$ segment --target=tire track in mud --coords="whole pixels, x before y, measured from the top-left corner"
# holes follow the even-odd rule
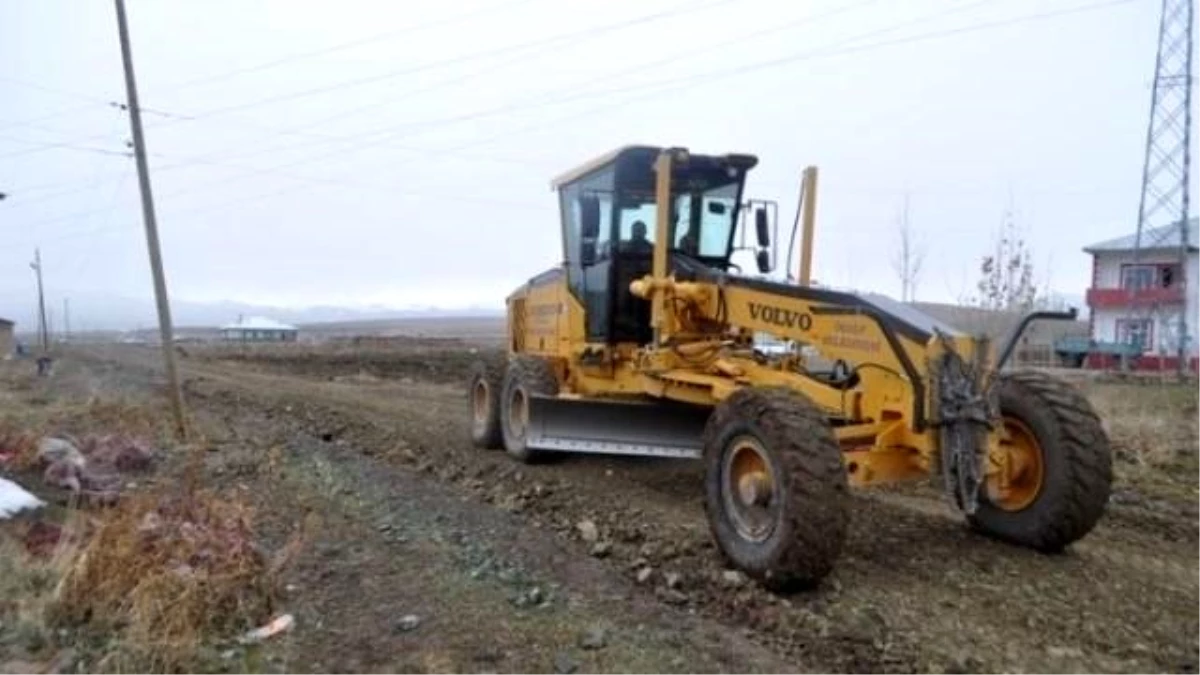
[[[598,560],[565,554],[561,541],[548,532],[535,531],[519,516],[463,499],[457,489],[413,471],[379,462],[342,438],[333,444],[294,428],[286,418],[267,418],[264,407],[243,404],[221,391],[203,395],[203,420],[208,427],[220,417],[229,428],[258,429],[258,443],[238,442],[212,455],[219,466],[239,466],[266,452],[277,458],[264,467],[253,459],[248,462],[262,479],[255,481],[255,497],[286,521],[295,512],[320,513],[327,526],[309,556],[301,556],[289,578],[304,589],[291,607],[299,620],[290,662],[321,672],[326,663],[340,670],[391,672],[505,672],[541,672],[555,667],[563,657],[587,672],[617,671],[672,672],[779,672],[791,669],[770,650],[725,630],[721,622],[662,608]],[[405,611],[422,617],[418,633],[391,628]],[[580,648],[579,638],[600,626],[605,649]]]
[[[592,545],[579,540],[576,523],[591,518],[609,547],[605,562],[633,579],[646,566],[653,570],[643,587],[663,602],[718,619],[793,660],[798,670],[871,671],[1004,670],[1195,671],[1198,633],[1195,524],[1172,522],[1168,530],[1182,536],[1163,539],[1143,532],[1137,511],[1119,510],[1120,517],[1103,519],[1098,529],[1063,555],[1049,556],[994,542],[971,531],[924,486],[856,494],[849,541],[834,573],[819,590],[783,598],[726,576],[704,520],[700,466],[677,462],[570,456],[537,466],[516,465],[501,452],[478,451],[468,444],[465,393],[444,385],[349,384],[243,371],[218,364],[185,364],[193,394],[220,397],[290,418],[301,428],[327,440],[344,437],[378,455],[375,460],[403,463],[570,539],[584,556]]]

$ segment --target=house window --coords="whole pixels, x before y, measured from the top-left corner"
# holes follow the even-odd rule
[[[1118,319],[1116,323],[1118,339],[1121,343],[1139,345],[1144,351],[1152,348],[1152,319]]]
[[[1169,288],[1175,285],[1179,277],[1179,264],[1139,264],[1137,265],[1124,265],[1121,270],[1121,288],[1128,290],[1141,290],[1153,288]]]

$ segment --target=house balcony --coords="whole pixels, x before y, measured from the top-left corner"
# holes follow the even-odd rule
[[[1137,307],[1144,307],[1158,305],[1184,303],[1184,292],[1182,287],[1177,285],[1163,288],[1126,289],[1122,288],[1088,288],[1086,295],[1086,301],[1089,307],[1095,309]]]

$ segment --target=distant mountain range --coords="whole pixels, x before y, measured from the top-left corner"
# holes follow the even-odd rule
[[[429,306],[388,307],[384,306],[349,307],[321,306],[290,308],[228,301],[216,302],[202,302],[174,299],[171,306],[173,323],[178,327],[215,327],[237,321],[240,316],[261,316],[292,324],[361,321],[426,317],[430,318],[496,316],[503,315],[503,307],[440,308]],[[67,294],[70,299],[70,327],[72,331],[151,329],[157,326],[157,312],[152,298],[136,298],[89,293]],[[0,317],[15,321],[17,332],[35,332],[37,324],[36,298],[17,297],[0,290]],[[51,331],[56,333],[62,330],[64,310],[60,296],[53,298],[47,297],[47,313]]]
[[[340,323],[420,318],[484,317],[503,316],[504,307],[473,306],[458,308],[443,308],[431,306],[390,307],[377,305],[360,307],[330,306],[322,305],[300,308],[277,307],[229,301],[201,302],[176,299],[171,304],[173,324],[180,329],[213,328],[236,321],[241,317],[261,316],[296,325],[336,322]],[[122,331],[157,328],[156,307],[151,297],[139,298],[82,292],[47,296],[48,322],[53,333],[60,333],[63,327],[63,295],[70,297],[70,327],[72,331]],[[32,333],[37,329],[36,298],[20,296],[0,290],[0,318],[16,321],[18,333]],[[1079,295],[1056,294],[1055,304],[1062,307],[1075,306],[1080,310],[1080,318],[1086,320],[1088,309]]]

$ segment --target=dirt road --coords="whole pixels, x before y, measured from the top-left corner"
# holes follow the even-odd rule
[[[835,572],[819,591],[778,598],[749,584],[721,566],[703,515],[700,466],[688,463],[570,456],[539,466],[518,466],[500,452],[477,451],[467,441],[463,386],[444,382],[436,365],[383,380],[347,368],[340,378],[310,367],[306,374],[192,357],[183,360],[187,398],[213,447],[209,469],[216,478],[243,484],[278,527],[278,538],[305,512],[317,514],[323,524],[291,579],[298,628],[280,659],[295,670],[400,670],[899,671],[1195,671],[1200,630],[1195,469],[1173,497],[1123,489],[1096,531],[1062,555],[1048,556],[991,541],[969,532],[936,491],[925,486],[863,492],[855,497],[852,533]],[[109,364],[125,379],[157,380],[155,351],[113,348],[86,356],[91,368]],[[416,614],[417,628],[400,620]]]

